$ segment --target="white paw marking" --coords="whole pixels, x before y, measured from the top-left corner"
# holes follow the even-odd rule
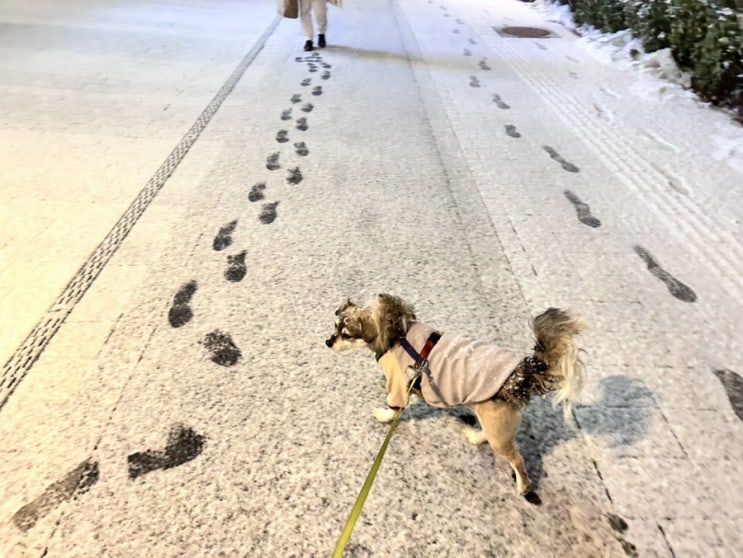
[[[394,419],[395,413],[394,409],[384,408],[374,408],[373,411],[374,418],[381,423],[389,423]]]

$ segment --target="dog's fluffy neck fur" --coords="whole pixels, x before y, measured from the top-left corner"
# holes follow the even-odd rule
[[[368,346],[375,355],[381,356],[392,348],[406,335],[411,324],[417,320],[412,307],[397,297],[385,294],[379,294],[370,309],[363,311],[367,315],[361,318],[366,318],[376,331],[374,338],[368,342]]]

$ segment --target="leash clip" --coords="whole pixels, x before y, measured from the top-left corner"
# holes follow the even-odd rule
[[[414,381],[419,378],[424,374],[429,374],[429,364],[427,359],[421,359],[420,361],[408,366],[406,370],[406,375],[410,381]]]
[[[425,373],[427,374],[429,371],[429,364],[427,359],[422,359],[414,365],[413,368],[416,376],[419,376]]]

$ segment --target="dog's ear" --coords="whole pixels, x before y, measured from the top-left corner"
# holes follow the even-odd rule
[[[412,306],[408,304],[398,297],[384,293],[378,295],[376,301],[372,315],[376,323],[377,335],[377,340],[375,344],[377,350],[386,351],[401,338],[405,336],[409,327],[411,322],[415,321],[416,317]]]
[[[351,300],[350,298],[347,298],[346,301],[341,304],[335,312],[335,316],[339,316],[342,312],[350,307],[352,307],[356,306]]]

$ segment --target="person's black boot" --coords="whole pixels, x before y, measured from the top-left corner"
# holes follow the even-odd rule
[[[304,47],[304,51],[312,51],[313,49],[313,43],[311,40],[307,40],[305,43]]]
[[[326,47],[326,42],[325,35],[323,34],[319,34],[318,37],[318,46],[321,47]]]

